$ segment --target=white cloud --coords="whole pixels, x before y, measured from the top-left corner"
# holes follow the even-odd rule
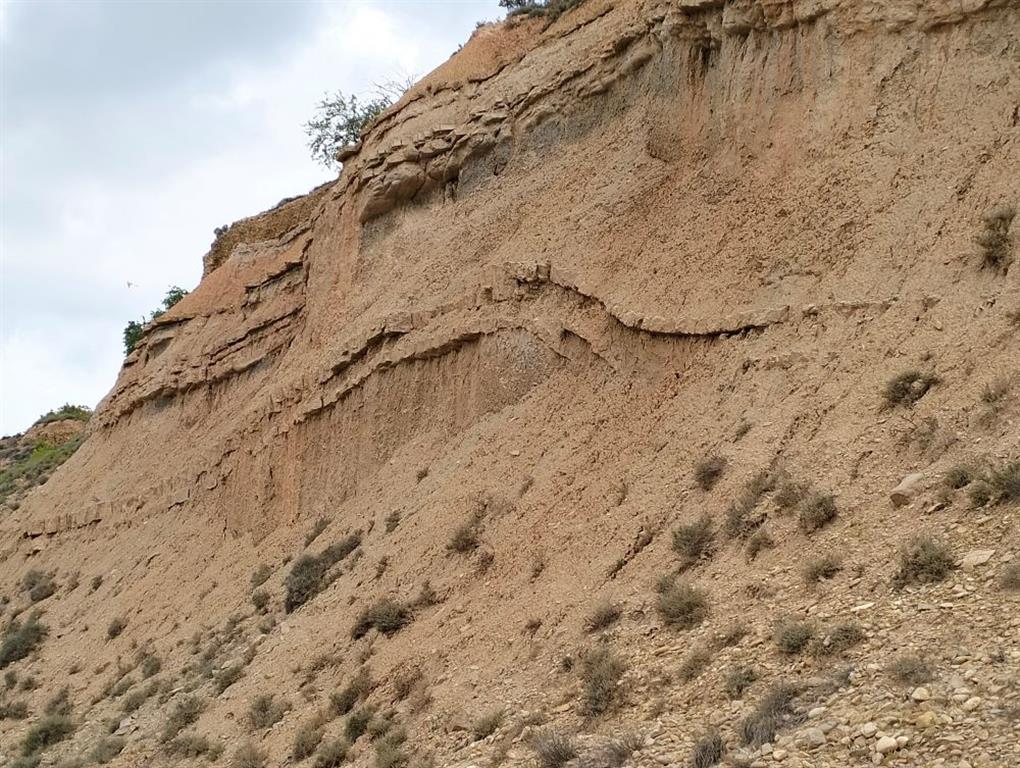
[[[477,19],[498,17],[497,2],[359,2],[318,4],[312,23],[286,30],[288,38],[231,49],[228,57],[181,68],[179,78],[152,89],[117,81],[119,58],[111,53],[109,93],[103,80],[93,83],[94,110],[68,109],[64,118],[12,120],[4,103],[2,209],[0,213],[0,435],[22,430],[42,413],[67,401],[95,405],[113,384],[122,358],[120,333],[125,323],[154,309],[170,284],[194,287],[214,227],[272,206],[281,198],[306,191],[329,176],[308,157],[302,126],[326,91],[366,92],[373,83],[414,73],[421,75],[441,63],[468,37]],[[0,19],[9,33],[10,13]],[[18,93],[34,93],[23,82]],[[75,67],[71,51],[66,66]],[[11,52],[4,47],[5,66]]]

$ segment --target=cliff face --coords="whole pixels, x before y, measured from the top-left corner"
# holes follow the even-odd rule
[[[733,758],[827,767],[875,758],[900,765],[1014,765],[1020,651],[998,645],[1018,629],[1015,596],[997,585],[1017,551],[1017,497],[994,483],[988,508],[975,513],[965,491],[941,490],[941,476],[959,464],[998,478],[1020,455],[1017,404],[1019,283],[1008,218],[982,218],[1020,199],[1020,2],[829,0],[588,0],[550,24],[538,19],[481,28],[458,54],[416,86],[372,127],[336,182],[231,227],[207,256],[202,284],[161,318],[129,357],[75,456],[0,523],[0,575],[12,594],[27,568],[81,574],[82,587],[43,603],[51,634],[30,668],[51,692],[67,681],[84,723],[67,754],[97,740],[110,699],[90,703],[113,673],[66,675],[151,646],[170,681],[188,680],[186,639],[235,615],[255,658],[224,693],[196,688],[208,700],[197,728],[234,746],[248,737],[247,705],[262,692],[289,696],[294,710],[263,740],[273,765],[283,763],[298,725],[365,664],[379,684],[368,700],[379,713],[390,708],[410,734],[403,751],[449,764],[490,759],[493,750],[513,765],[533,759],[519,735],[541,713],[554,729],[580,733],[586,749],[625,727],[647,738],[636,764],[686,763],[694,740],[716,727]],[[574,708],[579,676],[559,663],[597,644],[581,630],[596,603],[609,600],[624,612],[607,636],[627,667],[609,712],[594,720]],[[360,530],[359,556],[344,560],[315,599],[284,615],[284,580],[311,524],[328,521],[311,551]],[[936,585],[893,590],[900,543],[922,528],[960,557],[991,548],[992,556]],[[796,704],[817,721],[781,729],[777,750],[742,744],[739,723],[773,681],[808,685]],[[844,655],[778,656],[770,636],[783,617],[809,618],[820,634],[853,619],[864,634]],[[835,495],[836,519],[815,530],[760,484],[737,526],[750,479],[765,470]],[[170,685],[131,716],[124,766],[173,761],[157,738],[167,711],[183,694]],[[686,565],[685,578],[709,595],[708,619],[683,632],[656,613],[655,579]],[[428,581],[440,604],[416,603],[401,631],[350,639],[356,615],[384,595],[407,603]],[[880,667],[891,653],[922,649],[938,672],[927,698],[903,696]],[[716,535],[694,564],[678,562],[671,532],[708,514]],[[911,404],[889,405],[882,392],[893,377],[915,369],[940,381]],[[804,587],[799,570],[807,557],[838,553],[842,570],[822,587]],[[250,572],[268,562],[271,627],[250,609]],[[507,710],[496,740],[472,743],[464,724],[497,707]],[[988,268],[975,239],[1005,221],[1005,260]],[[692,479],[693,466],[714,454],[726,459],[721,481],[706,491]],[[722,683],[737,664],[754,668],[758,683],[729,702]],[[709,670],[693,681],[675,673],[691,649],[713,647]],[[416,668],[425,703],[403,701],[394,681]],[[740,621],[751,635],[721,651],[711,638]],[[856,670],[830,692],[815,684],[842,663]],[[767,532],[773,546],[749,557],[744,534]],[[465,523],[476,536],[461,553],[447,545]],[[917,480],[894,508],[887,492],[915,472]],[[26,724],[0,724],[2,740],[14,745]],[[354,762],[374,760],[365,737],[350,752]],[[113,617],[128,620],[119,638],[106,638]],[[882,735],[908,739],[881,752]]]

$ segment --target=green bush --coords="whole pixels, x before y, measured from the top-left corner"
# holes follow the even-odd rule
[[[328,570],[347,557],[361,544],[362,533],[358,531],[324,549],[319,555],[304,554],[296,560],[285,580],[286,594],[284,608],[289,613],[303,605],[317,595],[327,585],[325,576]]]
[[[385,86],[378,89],[374,97],[367,100],[360,100],[354,95],[346,96],[339,91],[325,97],[317,106],[315,116],[304,125],[309,147],[313,159],[329,169],[335,169],[339,166],[338,153],[343,147],[357,144],[363,131],[406,90],[406,86],[399,86],[400,94],[395,87]]]

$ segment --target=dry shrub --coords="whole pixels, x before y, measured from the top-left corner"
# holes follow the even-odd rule
[[[724,689],[729,697],[735,699],[740,697],[744,692],[748,688],[758,679],[758,672],[752,667],[744,665],[734,668],[727,673],[724,679]]]
[[[295,761],[301,761],[311,756],[320,744],[323,736],[322,718],[316,717],[311,720],[302,724],[296,731],[291,751],[291,755]]]
[[[1016,212],[1012,206],[1000,205],[987,212],[982,218],[984,229],[975,239],[981,250],[982,261],[981,267],[992,271],[1006,273],[1012,261],[1011,253],[1010,226],[1015,216]]]
[[[583,686],[582,709],[585,714],[591,716],[598,715],[608,711],[616,699],[619,680],[627,669],[625,663],[608,648],[602,647],[587,654],[583,660],[581,676]]]
[[[313,762],[313,768],[340,768],[346,760],[349,749],[348,744],[342,739],[336,739],[321,744],[315,754]]]
[[[98,764],[106,764],[110,762],[121,753],[127,743],[124,738],[113,736],[103,736],[96,744],[91,753],[90,758],[91,762]]]
[[[712,455],[700,461],[696,464],[694,473],[695,481],[699,488],[706,492],[712,489],[721,477],[725,469],[727,463],[724,457],[717,455]]]
[[[794,619],[787,619],[778,623],[773,634],[773,639],[781,653],[788,655],[795,655],[804,650],[815,634],[815,628],[812,623]]]
[[[1004,567],[1000,579],[1000,583],[1003,589],[1013,592],[1020,592],[1020,563],[1012,563]]]
[[[622,613],[620,606],[607,600],[605,600],[596,606],[586,619],[585,628],[588,632],[596,632],[607,628],[615,623],[621,617]]]
[[[715,534],[710,515],[704,514],[697,519],[687,524],[681,524],[673,531],[672,548],[681,557],[684,565],[691,565],[702,557],[710,554],[713,548]]]
[[[178,736],[182,730],[196,721],[204,708],[204,703],[197,697],[192,695],[179,700],[172,710],[164,726],[161,736],[161,741],[166,743]]]
[[[903,685],[916,686],[930,681],[933,677],[933,671],[931,667],[926,661],[916,654],[903,654],[892,660],[886,667],[886,672],[897,682]]]
[[[268,580],[272,574],[272,569],[269,565],[262,563],[253,572],[251,576],[251,585],[253,589],[258,588]]]
[[[506,719],[506,713],[504,709],[500,708],[484,715],[475,720],[472,726],[472,733],[475,740],[483,739],[496,732]]]
[[[766,549],[771,549],[775,547],[775,542],[769,533],[765,528],[760,528],[748,539],[745,552],[749,562],[753,562],[761,552]]]
[[[678,669],[678,676],[682,682],[688,682],[695,679],[700,676],[711,661],[712,657],[709,651],[704,648],[697,648],[689,653]]]
[[[911,584],[937,583],[945,579],[956,567],[956,562],[951,550],[948,546],[936,540],[929,535],[922,533],[911,538],[901,546],[899,554],[899,568],[893,578],[893,585],[898,588]]]
[[[676,629],[689,630],[701,624],[709,614],[708,592],[694,585],[667,577],[661,580],[658,586],[657,611],[664,624]]]
[[[530,739],[530,745],[534,751],[539,764],[543,768],[560,768],[568,762],[576,757],[578,753],[576,742],[572,737],[550,729],[537,731]]]
[[[804,499],[800,506],[799,519],[800,528],[807,534],[815,532],[834,520],[837,515],[837,510],[834,497],[830,494],[815,492]]]
[[[373,628],[387,636],[391,636],[412,621],[413,617],[408,607],[388,597],[379,600],[364,609],[358,617],[351,631],[351,638],[359,639],[367,634]]]
[[[277,699],[274,694],[261,694],[254,699],[249,707],[248,716],[249,723],[253,729],[267,729],[282,719],[284,715],[290,708],[290,704],[285,700]]]
[[[987,481],[995,494],[997,502],[1015,503],[1020,502],[1020,461],[1014,461],[999,467],[994,467],[989,471]]]
[[[884,404],[886,408],[905,407],[912,406],[918,401],[933,387],[940,383],[941,379],[936,375],[922,372],[917,370],[908,370],[892,378],[886,385],[883,391]]]
[[[718,764],[723,758],[725,747],[722,737],[717,732],[712,732],[698,740],[692,752],[691,761],[692,768],[710,768]]]
[[[846,622],[836,626],[817,639],[812,646],[812,655],[818,658],[839,655],[865,640],[866,636],[862,627],[857,622]]]
[[[773,743],[778,730],[790,721],[793,705],[799,690],[793,686],[781,683],[769,689],[754,711],[741,722],[739,732],[744,745],[758,747],[765,743]]]
[[[831,554],[827,554],[822,557],[810,560],[806,563],[802,570],[802,575],[806,583],[811,584],[817,583],[823,579],[829,579],[833,577],[843,569],[842,562],[838,556]]]

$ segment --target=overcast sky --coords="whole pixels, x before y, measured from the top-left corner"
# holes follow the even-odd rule
[[[303,193],[331,175],[310,159],[302,126],[326,91],[368,92],[374,82],[424,74],[448,58],[469,36],[478,21],[500,18],[497,0],[366,0],[227,2],[0,1],[0,350],[0,435],[22,431],[41,414],[68,401],[94,406],[113,385],[123,357],[121,334],[125,323],[154,309],[170,285],[194,288],[215,227],[271,207],[283,197]]]

